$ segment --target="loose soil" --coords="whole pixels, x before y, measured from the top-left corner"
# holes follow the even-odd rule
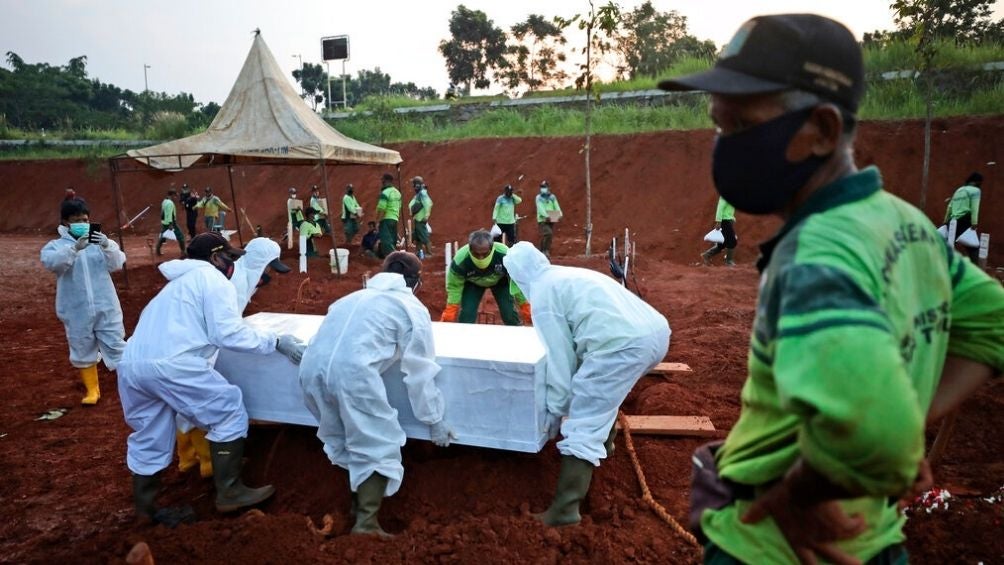
[[[455,446],[444,450],[416,440],[404,447],[405,480],[399,493],[385,501],[380,518],[395,539],[379,540],[349,536],[347,475],[327,461],[311,429],[294,426],[255,426],[250,435],[246,475],[250,484],[273,483],[279,492],[260,512],[225,517],[213,511],[211,482],[170,468],[164,474],[160,504],[193,504],[200,521],[173,529],[134,524],[128,471],[124,462],[126,434],[113,374],[101,367],[102,399],[94,409],[79,406],[82,388],[68,360],[64,332],[53,311],[54,283],[38,262],[38,252],[53,231],[55,206],[68,184],[89,200],[99,222],[115,224],[105,170],[90,177],[85,162],[0,162],[0,231],[0,281],[0,337],[8,366],[0,380],[4,408],[0,412],[0,562],[121,562],[135,542],[146,541],[159,562],[474,562],[698,562],[701,556],[645,507],[622,440],[614,457],[597,470],[580,526],[558,529],[540,527],[530,515],[548,505],[558,473],[558,454],[552,443],[535,455]],[[711,227],[715,199],[707,173],[709,132],[656,134],[600,137],[594,147],[594,251],[629,226],[639,246],[634,266],[644,298],[668,318],[674,330],[668,360],[690,364],[693,374],[640,379],[623,408],[630,414],[707,415],[723,431],[737,420],[757,284],[753,245],[777,227],[776,222],[740,216],[739,268],[694,266],[702,233]],[[444,302],[442,244],[488,222],[496,188],[523,175],[528,199],[541,177],[552,182],[569,219],[558,230],[555,262],[606,271],[605,258],[580,256],[584,238],[572,219],[584,216],[584,204],[569,194],[581,181],[577,138],[497,140],[402,145],[404,178],[421,173],[432,188],[435,255],[427,261],[421,298],[436,318]],[[914,513],[906,528],[913,562],[1000,562],[1004,556],[1001,504],[984,501],[1004,485],[1004,394],[998,379],[967,404],[935,481],[955,496],[949,511]],[[987,178],[982,226],[992,232],[1004,211],[988,161],[1002,162],[999,146],[1004,119],[946,121],[937,127],[929,213],[943,213],[942,201],[972,169],[982,168]],[[332,301],[360,287],[362,277],[380,267],[352,246],[348,276],[332,276],[323,260],[312,260],[308,275],[278,275],[255,295],[246,312],[279,311],[323,314]],[[681,522],[686,514],[691,453],[703,440],[635,436],[635,445],[654,497]],[[858,163],[878,162],[892,190],[908,197],[919,183],[918,122],[865,124]],[[286,187],[318,183],[319,172],[310,167],[235,168],[238,204],[272,236],[281,232]],[[130,270],[115,276],[129,333],[146,303],[164,285],[147,242],[156,231],[156,215],[125,236]],[[136,174],[120,179],[129,216],[158,201],[167,185],[225,186],[225,169],[175,174]],[[330,167],[328,178],[355,183],[370,213],[375,197],[378,168]],[[333,517],[332,537],[317,536],[307,522],[320,527],[326,513]],[[50,422],[35,419],[52,408],[67,408],[66,415]],[[178,248],[166,245],[166,258],[175,257]]]

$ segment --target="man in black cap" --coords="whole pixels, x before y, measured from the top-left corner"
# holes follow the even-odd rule
[[[196,222],[198,214],[196,207],[199,201],[199,197],[197,193],[192,192],[187,184],[183,184],[181,189],[180,200],[185,213],[186,225],[189,237],[194,239],[196,232]]]
[[[666,90],[704,90],[711,94],[711,115],[718,129],[712,161],[713,180],[720,196],[744,213],[777,215],[786,222],[778,233],[761,246],[761,283],[750,353],[749,379],[742,391],[742,414],[722,446],[704,446],[695,456],[691,525],[706,538],[705,561],[715,563],[815,562],[817,558],[843,563],[876,559],[886,563],[905,560],[903,521],[894,499],[909,492],[922,464],[925,423],[943,416],[1004,365],[1004,288],[948,248],[924,213],[882,189],[882,180],[874,167],[859,171],[852,160],[856,113],[865,86],[861,50],[852,34],[838,22],[808,13],[756,17],[743,24],[710,71],[660,82]]]
[[[171,464],[175,445],[176,415],[180,415],[196,426],[207,431],[216,489],[216,509],[221,512],[229,512],[262,502],[275,492],[271,486],[252,488],[245,486],[240,477],[245,440],[248,432],[248,417],[239,388],[227,382],[212,366],[219,348],[263,355],[278,351],[298,364],[305,346],[294,337],[256,330],[245,323],[240,314],[235,286],[228,280],[234,272],[234,260],[245,252],[233,247],[219,232],[198,234],[187,247],[188,259],[167,261],[157,267],[169,281],[144,309],[133,334],[127,342],[118,370],[119,393],[126,422],[133,430],[127,441],[127,464],[133,475],[133,493],[137,516],[156,521],[171,521],[177,514],[160,512],[154,502],[159,486],[158,473]]]
[[[964,184],[956,190],[950,200],[946,210],[945,221],[946,225],[952,219],[957,220],[956,229],[957,237],[970,228],[977,229],[983,175],[978,172],[973,172],[966,180]],[[974,263],[978,263],[979,247],[966,249],[968,256]]]

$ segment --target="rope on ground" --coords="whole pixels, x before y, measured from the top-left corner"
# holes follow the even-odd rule
[[[648,486],[635,449],[627,419],[623,412],[619,412],[618,417],[624,436],[626,447],[639,482],[642,492],[642,499],[653,511],[657,515],[670,526],[673,530],[687,541],[696,547],[701,547],[696,538],[676,521],[661,504],[655,501]]]
[[[296,304],[294,307],[294,312],[296,312],[302,301],[302,295],[304,287],[311,279],[307,276],[300,284],[297,291]]]

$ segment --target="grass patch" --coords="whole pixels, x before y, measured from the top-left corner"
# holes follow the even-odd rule
[[[124,153],[126,149],[119,147],[101,146],[97,147],[57,146],[42,144],[31,144],[26,146],[10,147],[0,147],[0,160],[29,160],[52,159],[83,159],[89,162],[100,159],[102,160]],[[102,162],[101,166],[105,166]]]
[[[992,43],[977,45],[958,46],[954,42],[941,40],[937,44],[937,54],[933,62],[936,69],[976,69],[989,62],[1004,61],[1004,44]],[[864,48],[864,55],[866,70],[871,73],[878,73],[917,69],[918,61],[913,45],[900,41],[894,41],[880,47],[872,45]]]

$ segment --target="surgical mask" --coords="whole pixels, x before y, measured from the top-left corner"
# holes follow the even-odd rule
[[[540,194],[545,195],[545,196],[549,194],[549,189],[546,187],[541,187],[540,190]]]
[[[723,198],[738,210],[752,214],[769,214],[779,212],[806,183],[828,157],[813,155],[798,163],[789,162],[785,156],[789,143],[811,114],[813,107],[784,114],[744,131],[732,135],[717,137],[712,160],[713,177],[716,189]]]
[[[494,247],[484,259],[479,259],[472,254],[471,257],[473,264],[479,269],[486,269],[491,263],[494,253]]]
[[[82,223],[69,223],[68,230],[71,236],[78,239],[89,234],[90,224],[86,222]]]

